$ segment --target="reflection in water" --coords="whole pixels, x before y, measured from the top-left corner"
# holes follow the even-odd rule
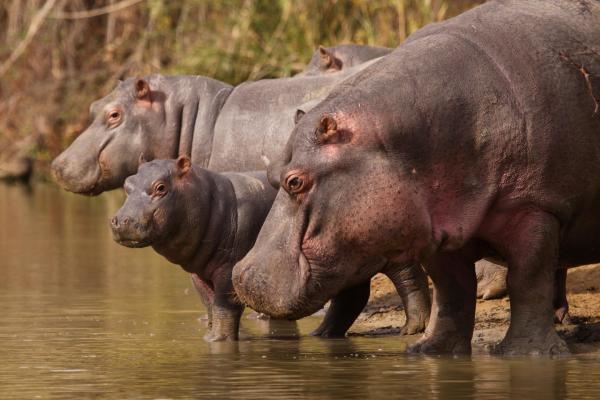
[[[463,398],[518,399],[600,398],[600,364],[597,359],[581,356],[553,360],[529,358],[500,359],[483,356],[459,358],[408,356],[404,354],[406,340],[399,337],[354,337],[346,339],[326,340],[306,336],[323,317],[311,317],[297,323],[242,319],[242,341],[234,343],[206,343],[202,341],[205,324],[197,319],[204,313],[186,274],[180,268],[170,265],[150,249],[132,250],[113,244],[108,227],[108,216],[118,209],[123,196],[118,192],[90,199],[65,193],[53,187],[39,185],[29,193],[18,186],[0,186],[0,299],[3,311],[0,323],[0,399],[87,397],[98,395],[110,398],[306,398],[423,398],[432,399]]]

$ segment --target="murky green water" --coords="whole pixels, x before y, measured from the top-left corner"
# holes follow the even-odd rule
[[[119,247],[111,240],[107,219],[120,206],[121,194],[115,193],[91,199],[65,193],[51,186],[39,185],[28,191],[21,187],[0,186],[0,399],[59,398],[237,398],[281,399],[298,398],[472,398],[483,399],[518,398],[523,399],[600,398],[600,360],[586,355],[556,360],[542,359],[502,359],[483,356],[457,359],[403,355],[406,341],[400,337],[352,338],[340,340],[323,340],[305,336],[320,320],[313,317],[301,321],[298,326],[243,319],[243,341],[231,344],[207,344],[202,341],[204,325],[197,319],[203,312],[185,272],[163,260],[149,249],[133,250]]]

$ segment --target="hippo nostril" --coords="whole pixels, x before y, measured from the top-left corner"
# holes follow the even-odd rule
[[[118,228],[119,224],[118,218],[116,216],[112,218],[110,222],[112,227],[117,228]]]
[[[129,217],[125,217],[121,222],[122,225],[128,225],[130,223],[130,219]]]

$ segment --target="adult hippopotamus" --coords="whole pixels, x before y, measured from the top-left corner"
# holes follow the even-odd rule
[[[207,341],[234,340],[238,338],[239,323],[243,308],[232,287],[231,274],[233,265],[242,258],[253,245],[277,192],[267,181],[266,172],[244,173],[217,173],[192,165],[188,157],[182,156],[175,160],[155,160],[141,165],[137,174],[127,178],[124,186],[128,199],[111,221],[114,239],[123,246],[134,247],[151,246],[159,253],[191,274],[194,284],[200,293],[209,315],[209,329],[205,337]],[[413,333],[423,330],[429,314],[429,294],[425,276],[420,267],[402,267],[388,262],[384,269],[397,282],[404,282],[397,288],[404,302],[407,318],[403,333]],[[313,334],[320,336],[343,336],[363,309],[369,297],[369,280],[338,294],[333,300],[323,322]]]
[[[470,353],[474,322],[476,292],[475,261],[486,256],[507,261],[511,319],[505,338],[492,349],[501,354],[551,354],[569,352],[553,325],[553,281],[558,267],[600,262],[600,78],[600,1],[505,0],[488,2],[461,15],[426,29],[373,65],[338,86],[325,100],[303,116],[296,126],[282,160],[272,163],[270,175],[280,179],[281,188],[252,250],[233,269],[234,288],[242,300],[255,309],[279,317],[302,317],[321,307],[324,301],[373,271],[363,266],[374,257],[384,257],[399,263],[422,262],[434,284],[434,301],[429,325],[422,339],[409,347],[409,351],[427,353]]]
[[[170,76],[154,75],[138,79],[131,78],[119,83],[109,95],[91,104],[92,124],[62,153],[52,162],[52,172],[57,182],[65,189],[77,193],[94,195],[123,186],[124,179],[136,172],[140,156],[146,160],[172,158],[185,154],[195,163],[216,171],[248,171],[265,169],[264,162],[280,154],[293,127],[293,116],[297,109],[308,109],[326,96],[336,84],[365,67],[367,63],[335,73],[247,82],[235,87],[203,76]]]
[[[373,59],[384,56],[390,53],[393,49],[384,47],[352,44],[345,44],[326,48],[328,47],[319,46],[313,54],[309,63],[302,72],[295,76],[308,75],[312,75],[338,71],[356,66]]]

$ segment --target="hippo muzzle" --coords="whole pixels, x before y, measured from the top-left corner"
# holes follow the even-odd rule
[[[148,246],[152,244],[154,239],[153,232],[152,218],[141,214],[135,207],[130,207],[126,203],[111,220],[110,224],[114,240],[124,246],[134,248],[139,248]]]
[[[66,151],[58,156],[51,164],[51,172],[54,179],[62,188],[71,192],[79,194],[97,195],[102,192],[98,184],[102,174],[100,167],[97,161],[87,162],[88,167],[82,168],[80,163],[74,161],[73,157]]]
[[[281,202],[272,208],[252,250],[233,268],[232,279],[235,290],[242,301],[257,311],[282,319],[296,319],[310,315],[320,309],[332,296],[337,288],[335,284],[331,284],[327,279],[323,280],[323,268],[312,260],[308,259],[301,249],[301,240],[305,230],[303,221],[286,219],[287,211]],[[280,193],[277,198],[285,196]]]

